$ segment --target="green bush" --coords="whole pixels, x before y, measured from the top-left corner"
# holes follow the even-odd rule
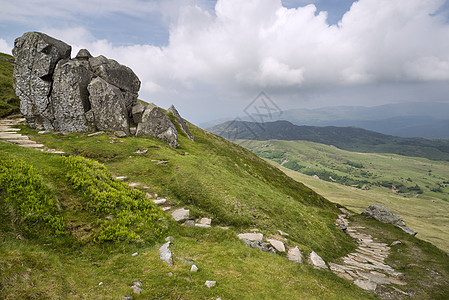
[[[30,226],[42,223],[49,227],[57,234],[61,234],[65,233],[65,227],[63,219],[57,211],[49,190],[42,181],[41,177],[32,166],[28,165],[21,160],[13,159],[6,156],[0,156],[0,191],[6,195],[5,202],[13,208],[14,213],[18,215],[20,219],[25,225],[25,230],[30,230]]]
[[[165,216],[161,209],[155,206],[152,201],[147,200],[143,192],[129,188],[125,183],[115,180],[105,166],[95,161],[81,157],[75,157],[71,156],[63,158],[64,165],[67,169],[67,179],[73,188],[82,192],[85,199],[85,210],[93,214],[97,218],[96,223],[99,226],[93,231],[92,236],[93,240],[97,242],[114,241],[121,241],[130,242],[142,239],[143,234],[147,240],[152,241],[162,236]]]

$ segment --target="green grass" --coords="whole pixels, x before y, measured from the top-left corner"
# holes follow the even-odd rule
[[[13,70],[14,68],[13,57],[7,54],[0,53],[0,117],[4,117],[9,115],[14,114],[19,112],[19,100],[14,91],[13,86]]]
[[[314,171],[325,170],[356,181],[366,181],[369,189],[362,191],[360,183],[355,187],[343,185],[321,176],[319,179],[285,168],[286,164],[282,167],[277,163],[273,163],[282,169],[286,174],[308,186],[331,201],[344,205],[359,213],[373,203],[384,205],[401,216],[406,222],[409,227],[419,232],[418,237],[433,243],[445,251],[449,251],[449,233],[446,229],[449,225],[449,187],[443,183],[449,179],[449,163],[421,158],[406,157],[393,154],[357,153],[341,150],[334,147],[310,142],[278,141],[261,142],[245,141],[244,145],[265,157],[271,156],[274,161],[279,162],[286,160],[310,167],[305,169]],[[423,190],[422,194],[415,191],[395,192],[391,189],[378,184],[380,182],[392,182],[410,187],[417,185]],[[352,167],[348,162],[356,165],[363,168]],[[440,187],[441,191],[434,191]],[[369,175],[363,175],[362,171]],[[280,157],[278,153],[283,153]]]

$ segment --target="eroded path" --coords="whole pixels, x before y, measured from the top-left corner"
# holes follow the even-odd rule
[[[359,233],[360,229],[365,229],[361,226],[350,226],[347,218],[349,213],[339,215],[336,223],[343,228],[346,227],[347,233],[357,242],[358,246],[355,252],[349,254],[339,260],[339,263],[329,263],[330,269],[337,275],[352,282],[364,290],[376,292],[381,287],[388,285],[393,290],[404,295],[408,294],[393,285],[402,286],[408,284],[400,279],[403,274],[394,270],[392,267],[385,263],[386,258],[389,256],[391,248],[387,244],[376,242],[371,235],[364,233]]]

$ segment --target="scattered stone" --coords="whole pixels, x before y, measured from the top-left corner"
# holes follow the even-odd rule
[[[166,164],[169,162],[167,161],[159,161],[156,163],[157,165],[162,164]]]
[[[303,263],[302,255],[298,247],[297,246],[293,248],[290,248],[287,254],[287,258],[291,261],[298,263]]]
[[[144,154],[148,152],[148,150],[146,149],[142,150],[138,150],[133,153],[137,154]]]
[[[163,245],[159,248],[160,259],[166,262],[170,265],[173,265],[172,254],[170,250],[169,249],[170,244],[171,246],[171,241],[169,241]]]
[[[89,137],[90,137],[103,134],[106,132],[103,131],[99,131],[86,135]]]
[[[97,285],[101,286],[105,283],[101,282]]]
[[[127,179],[127,176],[115,176],[115,179],[122,181],[125,179]]]
[[[216,286],[216,281],[212,281],[206,280],[205,284],[206,286],[206,287],[210,288]]]
[[[281,252],[285,252],[285,247],[283,242],[275,239],[267,239],[267,240],[277,251]]]
[[[141,184],[136,182],[135,182],[126,183],[129,185],[127,186],[134,187],[138,186]]]
[[[240,233],[242,234],[238,234],[239,239],[245,239],[251,241],[262,241],[263,237],[263,234],[259,233]]]
[[[289,234],[284,232],[281,230],[277,230],[278,233],[283,236],[289,236]]]
[[[118,130],[120,131],[116,131],[115,130],[114,135],[120,138],[124,138],[128,136],[127,135],[124,131]]]
[[[392,242],[390,246],[393,246],[398,245],[403,243],[400,241],[396,241]]]
[[[171,209],[171,206],[165,206],[160,208],[164,211],[166,211]]]
[[[198,222],[199,224],[206,225],[210,226],[212,221],[212,220],[213,219],[204,217],[198,220]]]
[[[357,278],[354,282],[357,286],[365,290],[370,291],[374,291],[376,289],[377,285],[376,283],[366,280],[358,279]]]
[[[208,225],[199,223],[195,223],[194,227],[195,226],[196,227],[205,228],[209,228],[212,226]]]
[[[328,268],[326,264],[322,258],[316,253],[313,251],[312,251],[309,256],[308,263],[311,264],[314,268],[321,269],[326,269]]]
[[[136,252],[132,254],[132,257],[134,257],[138,255],[138,252]]]
[[[165,239],[165,241],[173,241],[173,237],[171,236],[167,236]]]
[[[198,268],[194,263],[191,267],[190,271],[193,272],[197,272],[198,270]]]
[[[169,277],[173,276],[173,274],[174,273],[170,272],[167,274]]]
[[[142,282],[138,281],[134,281],[136,282],[133,282],[133,284],[139,287],[142,287]]]
[[[133,296],[123,296],[123,300],[133,300],[134,299]]]
[[[38,134],[44,135],[48,134],[51,134],[51,132],[47,130],[42,130],[44,131],[39,131]]]
[[[194,263],[194,261],[188,259],[182,258],[177,258],[177,259],[190,265],[191,267]]]
[[[260,240],[252,241],[251,241],[247,239],[242,239],[245,243],[248,246],[252,248],[257,248],[265,252],[267,252],[276,253],[276,249],[269,243],[264,242]]]
[[[133,293],[137,294],[140,294],[142,290],[142,288],[136,285],[133,285],[131,288],[133,292]]]
[[[156,205],[160,205],[166,202],[166,199],[164,198],[160,199],[154,199],[152,200],[154,204],[155,203]]]
[[[187,227],[193,227],[195,226],[195,222],[192,220],[187,220],[183,225]]]
[[[177,221],[179,221],[184,220],[189,218],[190,214],[190,213],[189,209],[179,208],[171,213],[172,217]]]

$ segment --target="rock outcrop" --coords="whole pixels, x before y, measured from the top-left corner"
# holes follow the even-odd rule
[[[405,221],[399,216],[395,214],[385,207],[380,205],[370,205],[366,210],[362,212],[362,215],[368,216],[373,218],[381,222],[385,223],[392,224],[400,228],[407,233],[414,236],[417,232],[407,227]]]
[[[176,127],[160,108],[154,105],[145,105],[137,102],[141,82],[134,72],[130,68],[103,56],[94,57],[85,49],[80,50],[75,58],[71,59],[71,46],[45,34],[37,32],[29,32],[16,39],[13,54],[15,59],[14,80],[14,86],[21,103],[21,111],[30,127],[41,130],[73,132],[85,132],[101,130],[113,132],[124,132],[127,136],[136,130],[136,135],[149,135],[164,141],[173,147],[178,147],[178,138]],[[169,110],[175,117],[184,132],[193,140],[188,127],[173,105]]]

